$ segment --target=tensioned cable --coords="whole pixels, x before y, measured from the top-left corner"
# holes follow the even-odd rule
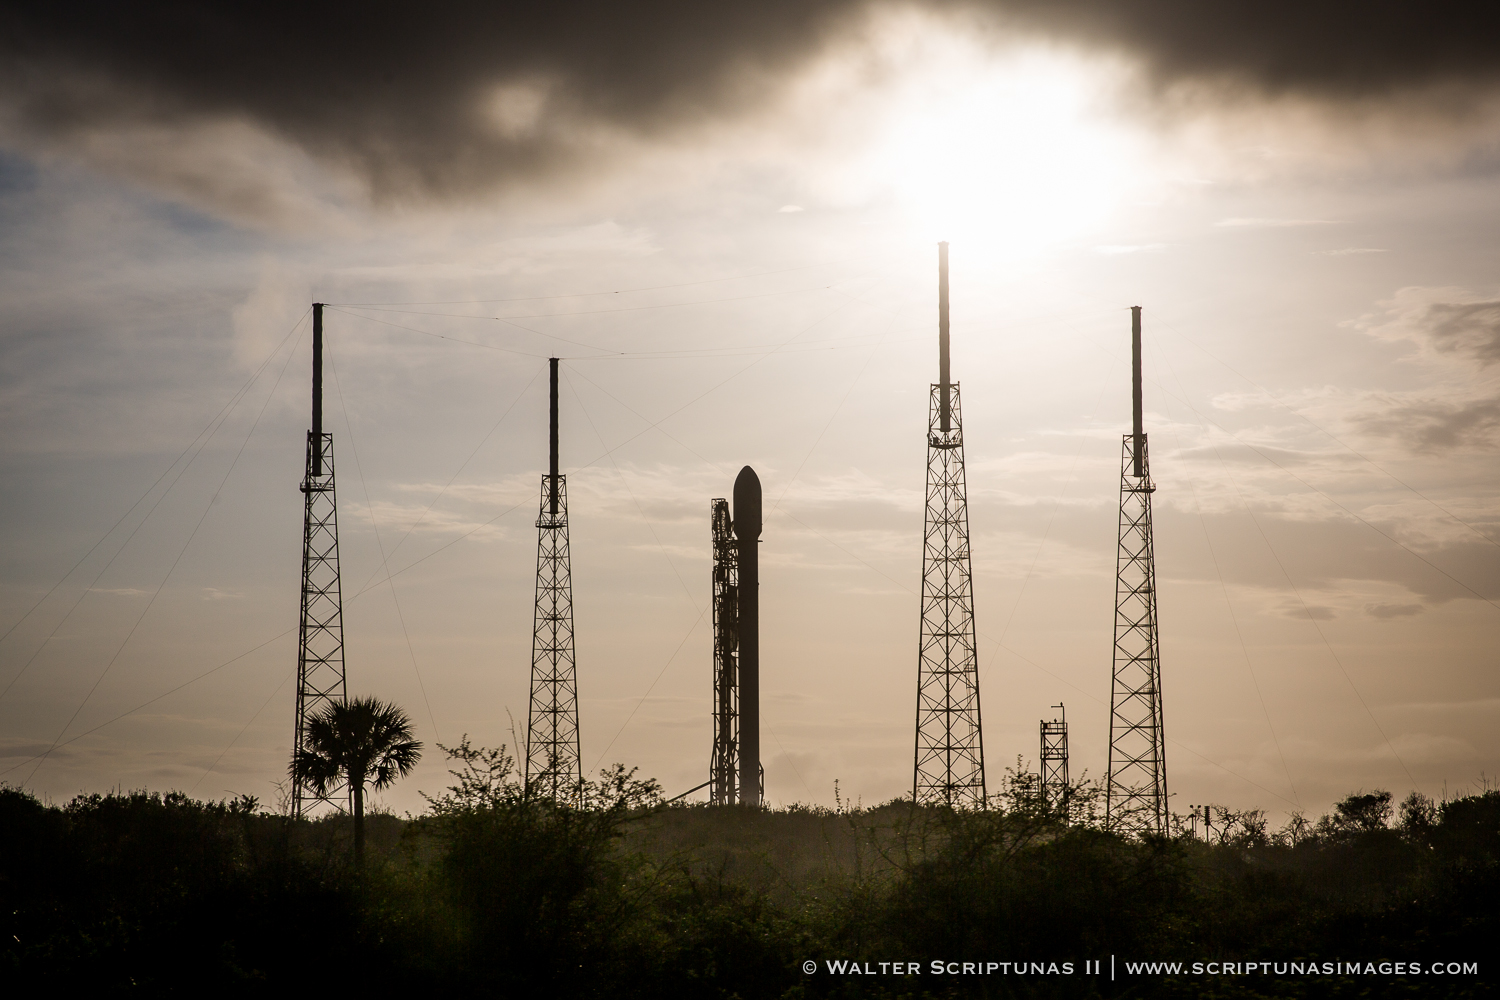
[[[69,609],[28,659],[0,692],[0,701],[3,699],[66,623],[103,576],[108,571],[171,491],[181,479],[218,432],[258,378],[291,336],[300,328],[302,320],[293,327],[245,384],[231,396],[230,400],[209,423],[188,445],[174,461],[130,509],[135,510],[177,465],[190,450],[194,452],[161,494],[156,499],[141,520],[135,526],[117,550],[112,554],[87,587],[82,591]],[[90,550],[90,554],[114,531],[113,527]],[[54,592],[74,570],[70,570],[53,589]],[[130,514],[129,510],[116,524],[115,528]],[[193,451],[194,445],[198,445],[197,450]]]
[[[201,680],[238,661],[269,644],[298,631],[296,626],[285,630],[242,653],[136,706],[58,744],[53,749],[64,747],[157,702]],[[478,525],[435,550],[390,574],[392,576],[400,575],[447,549],[473,534],[526,505],[524,501],[501,512],[482,524]],[[2,776],[37,759],[42,755],[34,755],[0,772]],[[351,602],[356,600],[374,588],[366,587],[347,598]],[[386,581],[381,581],[373,586],[381,586]]]
[[[432,501],[391,550],[389,554],[384,555],[381,563],[370,575],[361,587],[361,592],[377,574],[388,568],[389,561],[434,508],[507,417],[525,396],[535,382],[546,369],[545,365],[539,367],[530,380],[515,397],[485,435],[469,454],[461,465]]]
[[[187,454],[202,436],[212,428],[220,416],[225,416],[250,388],[288,339],[294,334],[308,315],[305,311],[302,317],[272,350],[254,371],[244,385],[234,393],[225,405],[185,447],[131,506],[55,584],[0,637],[1,643],[50,597],[129,516],[155,489]],[[0,698],[4,698],[4,693],[0,691]]]
[[[362,472],[362,467],[358,459],[357,448],[337,373],[331,343],[325,343],[334,386],[345,421],[345,429],[348,437],[357,475],[366,498],[367,508],[370,513],[372,528],[383,563],[386,559],[371,496]],[[386,581],[390,586],[392,598],[418,683],[436,738],[441,739],[440,732],[435,720],[402,611],[393,579],[388,575]]]
[[[1376,717],[1329,640],[1294,582],[1239,485],[1228,468],[1215,445],[1215,451],[1232,486],[1283,575],[1329,653],[1395,759],[1401,765],[1413,787],[1417,787],[1414,777]]]
[[[625,440],[618,445],[611,449],[607,449],[604,453],[577,469],[571,470],[576,472],[580,469],[592,467],[605,457],[610,455],[638,437],[650,430],[657,427],[681,411],[745,372],[759,363],[774,354],[781,348],[793,342],[799,337],[820,325],[833,315],[837,313],[840,309],[835,309],[826,314],[800,330],[791,338],[779,345],[776,350],[770,352],[757,358],[757,360],[743,367],[728,377],[704,392],[694,397],[675,410]],[[518,509],[525,504],[525,500],[520,503],[516,504],[487,521],[475,527],[453,539],[438,548],[396,571],[388,573],[386,580],[381,582],[389,581],[391,577],[401,574],[432,557],[442,552],[497,520]],[[366,585],[350,597],[351,601],[361,596],[371,588],[368,580]],[[806,788],[806,781],[801,779],[800,773],[793,764],[794,771],[797,771],[799,778]],[[358,468],[357,455],[356,456],[356,468]],[[351,445],[353,445],[352,432],[351,434]],[[421,683],[420,678],[420,674],[418,674],[419,684]],[[347,412],[346,414],[346,427],[347,425]],[[773,738],[776,734],[773,731]],[[429,704],[429,713],[431,712]]]
[[[1296,791],[1294,781],[1254,668],[1251,656],[1228,591],[1227,584],[1208,530],[1201,502],[1191,477],[1184,477],[1198,514],[1198,519],[1221,590],[1243,657],[1272,739],[1297,804],[1301,808],[1300,797]],[[1177,372],[1163,351],[1161,356],[1185,397],[1186,391]],[[1183,441],[1174,431],[1169,430],[1181,450]],[[1219,454],[1215,445],[1215,455]]]
[[[1205,415],[1189,402],[1178,398],[1179,402],[1186,406],[1201,419],[1222,431],[1270,463],[1362,524],[1366,526],[1483,602],[1500,612],[1500,605],[1485,597],[1476,590],[1421,555],[1394,537],[1350,509],[1323,491],[1300,477],[1254,445]],[[1152,381],[1153,385],[1172,395],[1164,386]]]
[[[272,398],[295,353],[289,352],[288,357],[272,387],[245,436],[229,468],[211,497],[202,514],[165,575],[122,642],[86,694],[73,714],[54,739],[52,747],[41,756],[33,770],[22,785],[29,783],[76,719],[111,669],[149,612],[203,524],[239,461]]]
[[[1178,396],[1163,384],[1147,376],[1146,381],[1193,412],[1200,420],[1217,428],[1305,487],[1345,513],[1460,587],[1479,600],[1500,611],[1500,605],[1485,597],[1477,591],[1338,501],[1327,493],[1302,478],[1256,446],[1203,413],[1189,401]],[[1094,342],[1094,348],[1114,357],[1114,352]]]
[[[662,290],[774,275],[837,265],[854,261],[868,260],[879,255],[862,255],[841,260],[781,269],[671,284],[639,287],[604,291],[501,299],[482,299],[397,302],[335,303],[346,306],[440,305],[452,304],[458,305],[550,300],[624,294],[642,291]]]
[[[209,669],[142,703],[68,739],[53,746],[48,752],[63,748],[137,712],[199,681],[204,679],[258,651],[266,646],[298,631],[298,627],[292,627]],[[1,777],[43,756],[39,754],[14,764],[0,772]]]
[[[1204,422],[1203,427],[1226,479],[1230,483],[1270,554],[1277,564],[1284,578],[1310,621],[1314,626],[1330,655],[1339,668],[1349,686],[1394,758],[1402,767],[1413,787],[1417,786],[1415,779],[1399,754],[1338,655],[1333,648],[1292,579],[1275,547],[1270,540],[1249,502],[1248,498],[1231,472],[1228,464],[1213,439],[1211,428]],[[1180,375],[1172,364],[1169,357],[1163,352],[1162,356],[1185,398],[1188,394]],[[1193,491],[1195,502],[1199,507],[1200,524],[1203,520],[1201,506],[1190,478],[1188,479],[1189,489]],[[1207,539],[1207,523],[1203,523],[1203,530]],[[1249,662],[1248,651],[1246,651],[1247,667]],[[1267,712],[1268,728],[1270,725],[1270,718]],[[1226,587],[1225,598],[1228,604],[1228,596]],[[1216,572],[1218,567],[1217,560],[1215,555]],[[1223,587],[1222,573],[1219,579]],[[1209,552],[1213,555],[1211,542]],[[1260,693],[1257,680],[1257,693]],[[1274,740],[1275,736],[1273,727],[1272,732]],[[1264,700],[1262,696],[1262,704],[1264,709]]]
[[[780,512],[815,534],[843,553],[894,584],[914,597],[918,593],[843,546],[814,527],[802,521],[783,507]],[[976,633],[988,641],[996,644],[1029,665],[1066,684],[1101,706],[1106,702],[1069,680],[1039,664],[981,630],[976,629]],[[1295,806],[1295,802],[1247,777],[1167,736],[1166,741],[1231,775],[1263,791]]]
[[[398,314],[507,322],[519,319],[539,319],[608,314],[631,311],[643,311],[748,300],[830,290],[834,286],[824,285],[795,289],[779,290],[735,296],[677,302],[614,307],[598,309],[499,316],[446,313],[406,310],[369,306],[351,306],[345,307]]]
[[[438,339],[453,341],[500,352],[528,357],[546,359],[547,355],[501,347],[430,332],[422,330],[416,328],[342,310],[333,310],[345,315],[364,320]]]
[[[595,769],[615,743],[653,690],[671,664],[676,658],[703,620],[709,607],[705,606],[691,625],[676,649],[664,664],[647,690],[641,697],[609,743],[599,755],[591,769]]]
[[[1078,481],[1076,470],[1084,447],[1090,439],[1087,434],[1080,434],[1078,446],[1068,468],[1068,479],[1062,491],[1056,496],[1043,535],[1036,548],[1016,598],[1010,610],[995,649],[980,678],[981,687],[992,669],[1010,629],[1046,544],[1060,508],[1069,491]],[[1094,408],[1085,420],[1085,426],[1091,425],[1105,397],[1103,388],[1115,374],[1108,368],[1100,382],[1100,388],[1092,394],[1095,401]]]
[[[718,465],[707,458],[660,426],[660,422],[652,422],[638,411],[582,372],[574,369],[569,365],[569,370],[591,384],[602,393],[652,427],[656,429],[664,436],[687,451],[722,475],[727,474]],[[600,438],[601,447],[607,447]]]
[[[593,766],[597,768],[599,761],[603,759],[604,754],[612,747],[637,713],[639,709],[649,697],[651,693],[664,675],[667,669],[676,658],[683,646],[702,620],[708,609],[708,605],[703,606],[699,611],[698,617],[690,627],[688,632],[673,654],[663,666],[647,690],[638,701],[632,711],[622,725]],[[613,457],[613,452],[607,452],[610,456],[615,469],[637,509],[646,523],[658,545],[661,549],[669,564],[673,570],[693,606],[697,608],[697,603],[681,574],[672,560],[665,546],[656,533],[654,525],[646,515],[638,500],[635,496],[618,464]],[[797,777],[807,790],[810,796],[812,793],[805,780],[780,741],[778,734],[768,725],[768,729],[777,741]],[[579,395],[569,381],[569,389],[573,394],[596,436],[600,441],[601,447],[607,447],[598,431],[596,426],[589,415]],[[631,412],[635,412],[632,407]],[[689,447],[688,451],[693,451]],[[711,467],[713,463],[708,463]],[[684,449],[688,446],[683,445]],[[673,437],[672,440],[677,441]],[[680,441],[676,443],[682,444]]]
[[[680,584],[694,609],[701,611],[695,598],[682,575],[656,531],[655,526],[645,512],[613,454],[607,451],[612,465],[627,493]],[[601,448],[607,449],[608,447],[582,400],[570,380],[564,376],[564,381],[600,444]]]
[[[1299,410],[1277,398],[1271,391],[1240,372],[1231,365],[1180,331],[1170,321],[1158,320],[1170,329],[1182,340],[1200,351],[1257,390],[1274,405],[1283,409],[1297,417],[1396,483],[1431,505],[1457,523],[1473,532],[1491,544],[1500,547],[1500,542],[1476,526],[1464,520],[1441,504],[1406,482],[1314,421]]]
[[[560,358],[569,362],[603,360],[687,360],[703,358],[761,357],[771,354],[819,353],[829,351],[854,349],[865,345],[859,341],[866,338],[835,338],[835,343],[843,341],[857,341],[841,346],[808,345],[787,349],[788,342],[776,345],[740,345],[717,348],[683,349],[639,352],[621,352],[555,336],[515,323],[507,323],[512,326],[541,337],[588,348],[600,352],[594,355],[579,355]],[[548,356],[432,332],[406,325],[341,310],[332,310],[353,318],[375,323],[428,337],[505,353],[543,359]]]
[[[191,796],[198,786],[219,764],[232,748],[281,691],[289,680],[296,676],[298,666],[294,665],[252,716],[223,750],[187,791],[186,795]]]

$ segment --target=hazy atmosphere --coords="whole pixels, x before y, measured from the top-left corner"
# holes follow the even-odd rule
[[[165,2],[78,15],[28,2],[0,9],[0,490],[0,780],[60,801],[83,791],[145,788],[276,801],[293,740],[304,450],[309,419],[311,302],[326,302],[326,422],[337,452],[348,690],[404,706],[426,744],[525,740],[540,476],[547,470],[547,357],[561,357],[561,468],[568,476],[583,768],[635,765],[674,795],[707,780],[711,735],[709,506],[749,463],[765,486],[761,570],[761,743],[769,805],[911,795],[928,385],[937,379],[937,241],[951,243],[953,376],[962,386],[986,761],[991,788],[1016,761],[1035,768],[1039,719],[1066,703],[1074,776],[1106,770],[1120,451],[1130,420],[1130,306],[1144,307],[1145,423],[1151,442],[1167,768],[1174,811],[1202,802],[1316,815],[1355,789],[1459,793],[1500,772],[1500,461],[1500,14],[1459,4],[1402,5],[1385,18],[1348,18],[1294,4],[1102,1],[663,3],[452,4],[435,11],[372,4],[358,18],[278,2],[223,9]],[[403,813],[448,783],[436,748],[383,802]]]

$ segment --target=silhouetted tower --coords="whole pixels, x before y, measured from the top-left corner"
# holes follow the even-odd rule
[[[1068,772],[1068,730],[1063,703],[1059,703],[1061,718],[1040,721],[1040,753],[1039,757],[1041,792],[1044,802],[1055,807],[1064,805],[1067,794],[1069,777]]]
[[[711,501],[711,529],[713,554],[712,587],[714,639],[713,668],[714,743],[711,760],[710,802],[717,805],[731,805],[737,802],[739,758],[738,607],[738,547],[734,537],[728,499],[718,498]]]
[[[958,384],[950,382],[949,343],[948,243],[939,243],[939,330],[940,382],[931,385],[929,417],[914,780],[915,802],[980,807],[986,800],[961,414]]]
[[[294,754],[305,748],[307,720],[332,703],[344,703],[346,694],[337,515],[332,434],[322,431],[322,398],[323,304],[313,303],[312,426],[307,436],[305,476],[299,488],[304,496],[304,532],[294,745]],[[299,818],[324,805],[346,810],[349,790],[341,785],[319,796],[294,772],[292,783],[292,813]]]
[[[1112,829],[1133,833],[1168,833],[1168,816],[1151,497],[1155,487],[1151,481],[1142,413],[1141,307],[1132,307],[1133,432],[1123,436],[1119,525],[1106,824]]]
[[[539,531],[531,680],[524,780],[533,788],[558,800],[573,801],[578,795],[582,776],[578,718],[566,487],[566,478],[559,474],[558,358],[550,358],[550,472],[542,478],[539,516],[536,523]]]
[[[763,770],[760,759],[759,690],[758,543],[762,528],[762,488],[756,472],[747,465],[740,471],[733,488],[733,530],[735,535],[737,568],[738,710],[739,800],[742,805],[760,806],[763,801]]]

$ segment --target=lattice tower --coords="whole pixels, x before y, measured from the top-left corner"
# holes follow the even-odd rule
[[[566,484],[566,477],[558,474],[557,359],[551,359],[551,472],[542,477],[540,510],[536,525],[539,531],[531,677],[525,767],[525,780],[530,788],[559,800],[576,801],[582,777],[578,715]]]
[[[1068,743],[1068,728],[1065,717],[1065,708],[1059,704],[1063,712],[1062,719],[1040,720],[1040,749],[1039,762],[1041,794],[1045,803],[1056,808],[1066,805],[1069,778],[1068,767],[1069,754]]]
[[[949,380],[947,243],[939,244],[939,324],[940,382],[931,386],[929,415],[914,778],[914,801],[961,807],[982,807],[986,801],[961,411],[959,385]]]
[[[1168,799],[1165,756],[1151,496],[1155,488],[1150,477],[1147,437],[1143,430],[1141,380],[1141,309],[1132,307],[1132,331],[1134,431],[1122,438],[1122,451],[1109,756],[1106,814],[1106,826],[1123,833],[1169,833]]]
[[[307,436],[305,476],[300,486],[304,499],[304,521],[299,640],[295,710],[294,753],[305,748],[307,720],[333,703],[344,703],[346,690],[337,514],[332,433],[322,431],[322,305],[314,303],[313,368],[313,425]],[[300,818],[324,807],[347,811],[349,791],[342,785],[329,788],[324,795],[317,794],[293,772],[291,798],[292,816]]]

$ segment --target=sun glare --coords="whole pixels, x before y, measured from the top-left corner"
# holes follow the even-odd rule
[[[1126,129],[1108,120],[1098,107],[1108,82],[1105,72],[1053,54],[1034,53],[1003,60],[958,57],[911,73],[900,89],[878,139],[855,166],[857,182],[871,194],[889,196],[929,238],[955,240],[1006,257],[1027,256],[1063,241],[1078,238],[1103,223],[1128,194],[1140,175],[1139,152]]]

